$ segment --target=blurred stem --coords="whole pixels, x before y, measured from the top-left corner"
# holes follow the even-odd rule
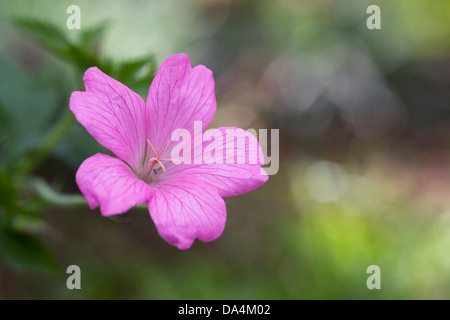
[[[87,206],[87,202],[83,196],[79,195],[70,195],[62,194],[57,192],[43,180],[39,178],[31,178],[28,180],[28,184],[37,194],[37,195],[47,202],[51,204],[63,206]],[[135,208],[143,209],[147,208],[145,204],[135,206]]]
[[[36,191],[37,194],[44,200],[49,203],[57,205],[68,206],[86,206],[87,202],[83,196],[79,195],[68,195],[62,194],[57,192],[53,189],[43,180],[39,178],[32,178],[28,180],[30,188]]]
[[[26,175],[33,171],[40,165],[47,155],[57,144],[65,135],[69,130],[74,122],[74,117],[69,108],[66,108],[64,112],[59,121],[52,129],[44,138],[41,144],[37,150],[33,152],[23,166],[20,172],[21,174]]]

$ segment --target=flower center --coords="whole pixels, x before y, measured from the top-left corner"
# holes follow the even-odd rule
[[[147,153],[143,165],[143,172],[140,173],[138,178],[142,180],[147,183],[151,183],[156,175],[158,174],[160,168],[164,172],[167,170],[163,162],[166,161],[173,161],[169,158],[162,158],[171,140],[168,140],[165,146],[162,151],[158,154],[155,148],[149,139],[146,140],[153,153],[153,157],[147,160]]]
[[[166,170],[165,167],[162,162],[163,161],[172,161],[172,159],[168,158],[161,158],[162,154],[163,155],[167,148],[169,144],[170,140],[168,141],[167,142],[162,152],[158,155],[154,147],[149,139],[147,139],[147,141],[152,150],[155,156],[148,160],[151,164],[150,171],[151,172],[158,163],[165,173]]]

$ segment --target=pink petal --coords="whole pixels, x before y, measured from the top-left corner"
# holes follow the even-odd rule
[[[110,156],[99,153],[83,161],[76,174],[76,182],[81,192],[86,199],[91,209],[93,209],[100,205],[102,215],[106,216],[123,213],[127,211],[135,205],[145,203],[151,198],[153,191],[151,187],[142,181],[137,179],[129,167],[121,160]]]
[[[77,119],[97,141],[136,169],[143,162],[146,141],[145,136],[146,119],[145,112],[145,104],[142,98],[124,85],[108,76],[95,67],[91,67],[85,72],[84,79],[86,92],[73,92],[70,99],[70,107]]]
[[[151,126],[148,127],[147,135],[159,153],[171,137],[172,132],[176,129],[186,128],[192,135],[193,129],[194,121],[202,121],[203,129],[207,127],[213,118],[216,110],[216,102],[214,90],[214,81],[212,71],[201,64],[192,69],[188,55],[182,53],[168,57],[160,67],[150,87],[147,102]]]
[[[223,156],[223,164],[207,164],[208,159],[200,158],[207,145],[212,142],[207,141],[197,147],[192,147],[191,158],[191,164],[181,164],[177,165],[171,161],[167,168],[167,172],[163,173],[165,178],[186,176],[201,180],[208,185],[216,189],[220,196],[225,197],[233,196],[245,193],[255,189],[265,183],[268,179],[268,175],[261,167],[264,163],[264,156],[261,148],[256,138],[242,129],[231,127],[221,127],[213,130],[219,130],[223,136],[223,142],[216,152],[222,152]],[[226,134],[227,130],[234,130],[235,135],[231,136]],[[244,144],[238,144],[237,140],[247,138]],[[240,158],[241,164],[237,160],[237,155],[243,155]],[[227,148],[233,148],[232,152],[227,152]]]
[[[154,189],[155,193],[148,203],[149,211],[152,218],[161,237],[171,244],[183,250],[188,249],[197,238],[205,242],[211,241],[217,239],[222,233],[224,229],[226,220],[226,208],[223,199],[219,196],[215,190],[200,182],[189,178],[182,178],[166,182]]]

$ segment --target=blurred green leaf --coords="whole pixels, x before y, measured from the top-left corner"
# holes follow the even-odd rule
[[[80,37],[80,42],[88,51],[94,55],[98,53],[101,40],[108,26],[107,22],[102,22],[95,26],[88,28],[83,28]]]
[[[101,26],[89,29],[82,33],[80,37],[80,43],[73,43],[64,33],[61,29],[49,23],[37,20],[25,18],[14,18],[13,21],[16,26],[24,30],[30,35],[40,42],[43,46],[60,58],[65,60],[84,72],[88,67],[97,66],[104,72],[109,73],[111,69],[111,65],[109,61],[105,60],[101,61],[93,52],[89,52],[98,41],[103,31]]]
[[[74,169],[75,169],[87,158],[98,152],[109,154],[109,150],[100,145],[86,130],[81,124],[75,123],[66,135],[52,151],[52,155],[63,161]]]
[[[147,55],[142,57],[136,58],[119,64],[115,67],[111,76],[117,80],[127,85],[131,89],[139,94],[144,95],[144,99],[148,91],[150,85],[156,73],[157,68],[156,61],[154,55]]]
[[[24,18],[16,18],[12,20],[16,26],[24,30],[47,49],[58,57],[76,67],[78,71],[83,72],[90,67],[96,66],[108,75],[121,82],[142,95],[146,94],[156,72],[157,67],[154,55],[148,55],[120,63],[115,63],[113,69],[113,64],[107,59],[101,59],[98,57],[101,44],[101,39],[107,27],[107,23],[101,23],[96,26],[89,28],[84,28],[81,32],[77,42],[68,38],[63,30],[47,22]],[[98,144],[82,129],[82,133],[75,125],[53,151],[53,154],[65,160],[64,161],[77,167],[82,160],[93,153],[98,152],[99,148]],[[32,136],[42,138],[43,134],[40,132]],[[24,87],[20,83],[14,87]],[[23,128],[18,132],[27,132]],[[34,144],[39,145],[38,140]]]
[[[53,255],[41,241],[35,237],[9,229],[2,228],[4,229],[0,229],[0,255],[5,262],[18,271],[30,271],[53,272],[59,270],[59,263]]]
[[[3,120],[0,129],[0,135],[3,143],[2,162],[15,162],[21,154],[33,149],[38,145],[52,118],[56,111],[57,99],[56,93],[36,82],[17,66],[6,60],[0,55],[0,113]]]
[[[0,128],[2,128],[0,132],[0,133],[5,131],[5,128],[7,128],[9,121],[8,117],[5,111],[6,108],[0,103]]]
[[[140,80],[150,80],[150,82],[153,77],[156,69],[156,63],[154,55],[150,55],[138,58],[123,63],[118,66],[116,71],[117,79],[122,82],[137,82]]]
[[[4,170],[0,170],[0,213],[3,211],[7,216],[15,213],[19,210],[18,205],[18,196],[14,185],[12,179],[8,173]],[[1,219],[0,224],[4,224],[8,221]]]
[[[58,28],[48,23],[42,21],[25,18],[14,18],[13,23],[24,30],[33,37],[49,49],[56,53],[64,55],[66,50],[71,44],[69,40],[62,31]]]

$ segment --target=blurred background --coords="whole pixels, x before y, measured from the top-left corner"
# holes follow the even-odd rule
[[[289,0],[105,1],[0,1],[0,299],[436,299],[450,299],[450,1],[402,0],[393,1],[331,0],[311,1]],[[73,176],[84,158],[105,150],[77,123],[69,109],[69,97],[73,90],[83,90],[82,74],[93,64],[145,97],[154,74],[167,55],[188,52],[193,65],[204,64],[214,72],[218,110],[211,126],[280,129],[280,167],[261,188],[243,195],[226,199],[228,218],[223,236],[211,243],[196,242],[189,251],[181,251],[161,240],[147,211],[138,208],[115,218],[102,218],[98,209],[91,212],[81,199]],[[66,267],[74,264],[81,267],[81,290],[66,289]],[[366,8],[373,3],[381,7],[381,30],[368,30]],[[81,30],[68,30],[66,8],[75,3],[81,8]],[[381,290],[368,290],[366,268],[372,264],[381,267]]]

